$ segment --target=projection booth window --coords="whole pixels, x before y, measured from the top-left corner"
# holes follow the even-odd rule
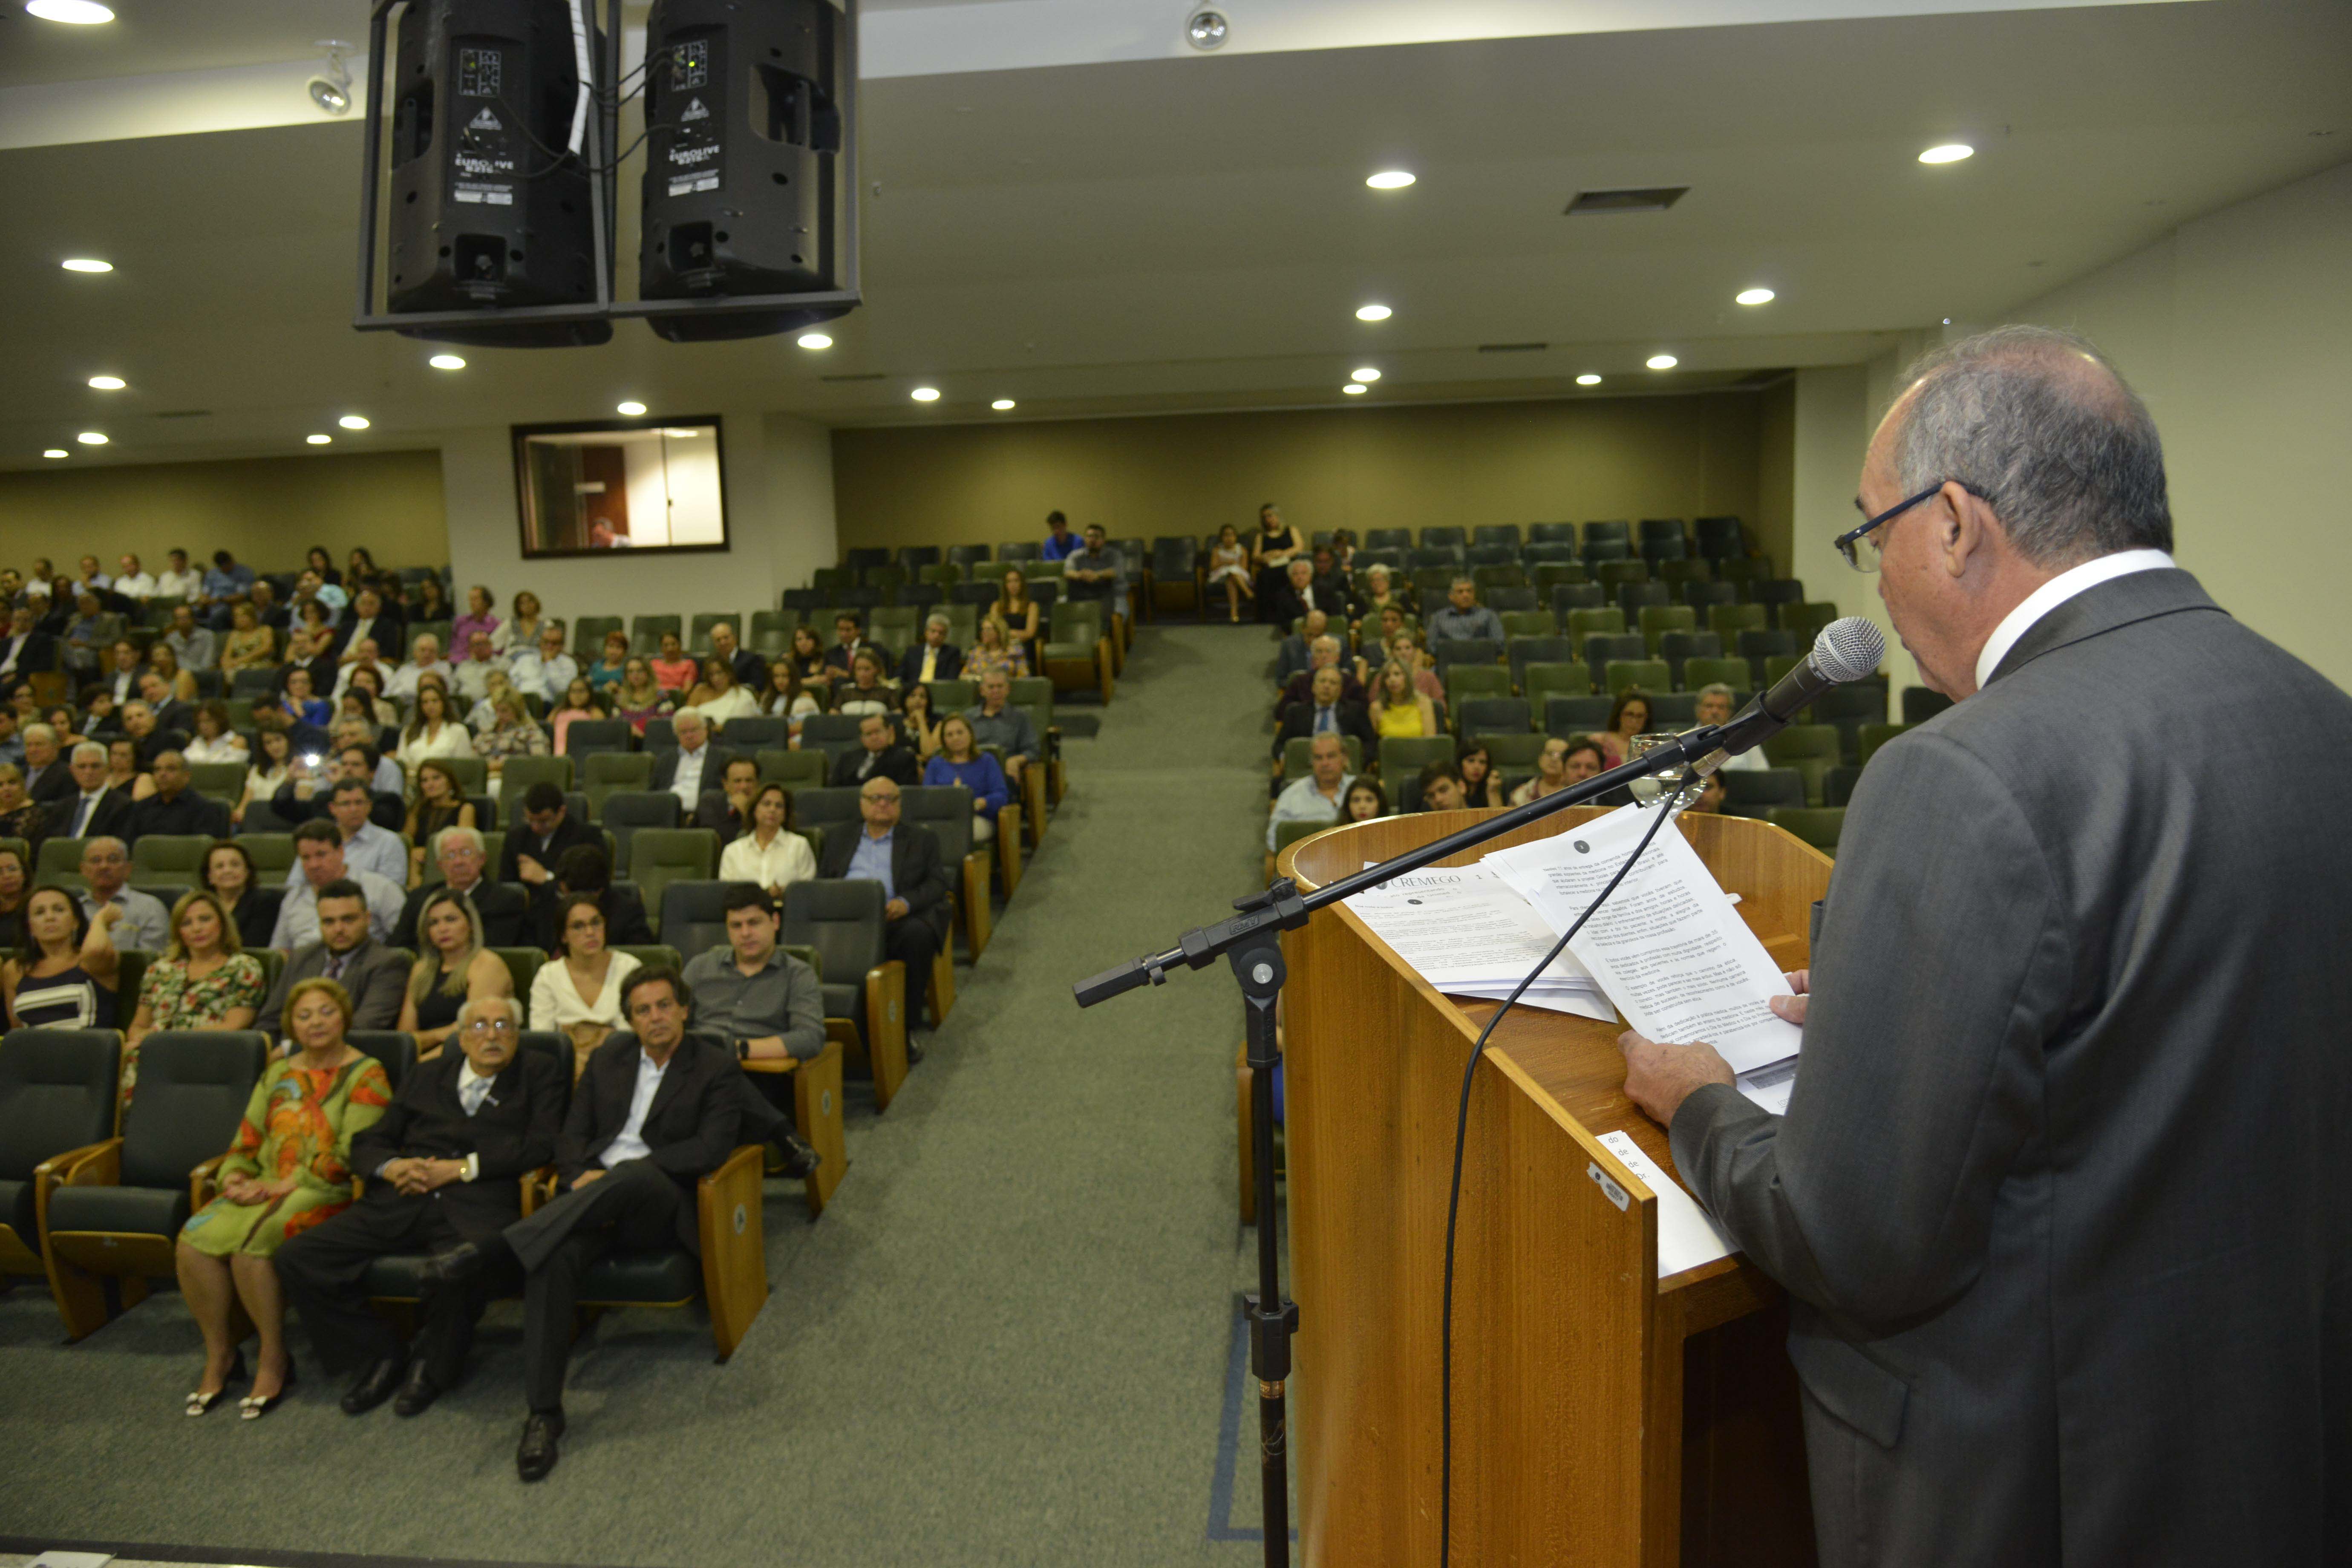
[[[716,416],[659,423],[638,421],[514,427],[522,553],[527,556],[589,554],[605,551],[711,551],[727,549],[720,423]]]

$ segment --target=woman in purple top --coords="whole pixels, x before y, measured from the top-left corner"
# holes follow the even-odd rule
[[[962,715],[951,713],[940,723],[940,751],[928,763],[923,776],[923,785],[942,787],[961,784],[972,793],[974,805],[973,842],[985,843],[993,838],[997,816],[1008,804],[1009,787],[997,758],[979,752],[972,726]]]
[[[467,590],[467,613],[456,618],[452,624],[449,643],[451,648],[460,650],[469,648],[471,634],[477,630],[492,638],[496,647],[496,634],[501,623],[492,613],[495,605],[495,597],[487,586],[477,584]]]

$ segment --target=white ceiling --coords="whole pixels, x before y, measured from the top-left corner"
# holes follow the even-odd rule
[[[1209,56],[868,79],[863,110],[866,301],[818,355],[782,340],[673,346],[631,322],[601,350],[463,352],[470,366],[452,375],[425,368],[429,345],[351,330],[360,134],[349,121],[0,151],[11,242],[0,255],[0,289],[15,304],[0,364],[0,466],[40,466],[42,447],[66,445],[75,464],[290,452],[347,409],[375,423],[326,450],[423,444],[457,426],[596,416],[627,395],[676,414],[753,406],[845,424],[987,418],[989,398],[1019,398],[1013,418],[1330,403],[1354,364],[1384,371],[1360,403],[1572,395],[1578,371],[1604,373],[1600,393],[1688,390],[1790,366],[1866,359],[1903,329],[1982,321],[2205,212],[2345,160],[2352,134],[2352,8],[2331,0],[2207,0],[2203,3],[1903,16]],[[214,68],[254,63],[268,37],[308,34],[351,0],[177,1],[172,15],[203,14],[217,50],[172,56]],[[1652,183],[1693,187],[1670,213],[1570,219],[1560,210],[1578,190]],[[0,21],[0,83],[42,79],[9,52],[23,16]],[[1923,168],[1918,150],[1957,137],[1980,149],[1968,163]],[[1364,174],[1397,163],[1421,175],[1409,191],[1369,192]],[[55,264],[74,253],[108,257],[116,273],[75,277]],[[1064,0],[993,0],[954,7],[961,16]],[[1780,296],[1758,310],[1729,300],[1755,282]],[[1397,311],[1377,327],[1351,315],[1371,298]],[[1530,342],[1543,353],[1482,355],[1478,344]],[[83,384],[102,371],[131,383],[110,395]],[[920,379],[946,393],[929,406],[907,399]],[[95,453],[69,438],[88,427],[113,437]],[[1683,363],[1664,375],[1641,365],[1663,349]],[[1234,3],[1236,32],[1265,2]]]

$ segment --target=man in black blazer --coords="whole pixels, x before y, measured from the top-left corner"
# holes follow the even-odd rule
[[[1308,700],[1289,705],[1273,742],[1274,775],[1281,778],[1286,748],[1290,740],[1328,732],[1357,738],[1368,761],[1377,755],[1377,741],[1364,703],[1342,698],[1344,677],[1338,667],[1328,665],[1312,672]]]
[[[739,753],[710,740],[709,722],[699,713],[681,713],[672,721],[677,745],[657,751],[649,783],[649,788],[672,794],[678,799],[682,817],[697,811],[702,792],[721,786],[726,767]]]
[[[613,884],[609,859],[600,843],[572,847],[562,856],[552,878],[530,887],[531,940],[552,955],[560,953],[562,902],[566,895],[576,892],[595,893],[605,919],[607,944],[611,946],[646,946],[656,942],[639,889]]]
[[[919,783],[921,767],[911,749],[898,742],[890,720],[881,713],[862,716],[859,728],[860,750],[845,752],[835,766],[831,781],[835,787],[855,787],[874,777],[889,778],[908,788]]]
[[[106,783],[108,769],[106,747],[94,742],[85,742],[76,746],[68,767],[70,790],[52,799],[42,837],[122,837],[127,830],[133,803],[129,791],[110,788]]]
[[[520,1178],[551,1161],[562,1116],[567,1064],[551,1052],[521,1050],[522,1006],[515,998],[499,996],[470,1000],[460,1009],[454,1049],[415,1068],[383,1117],[353,1139],[350,1167],[366,1184],[359,1203],[286,1243],[276,1255],[278,1273],[330,1367],[360,1369],[340,1403],[346,1415],[362,1415],[398,1391],[395,1414],[414,1416],[459,1380],[476,1321],[490,1296],[513,1290],[521,1272],[501,1234],[520,1217]],[[369,1306],[362,1281],[378,1257],[429,1252],[414,1342],[404,1350],[387,1321]],[[440,1259],[465,1243],[479,1250],[479,1265],[449,1271]]]
[[[688,1033],[692,992],[674,969],[649,966],[630,974],[619,1001],[631,1029],[614,1034],[588,1058],[555,1148],[561,1194],[503,1233],[526,1275],[525,1379],[529,1412],[516,1458],[523,1480],[540,1480],[555,1466],[564,1426],[562,1394],[581,1276],[610,1248],[649,1249],[676,1246],[700,1254],[695,1184],[727,1160],[740,1140],[744,1077],[727,1046],[713,1037]]]
[[[868,779],[860,790],[861,832],[828,832],[819,872],[829,879],[858,879],[881,881],[886,894],[885,956],[906,963],[907,1023],[910,1033],[926,1018],[925,1005],[932,962],[950,931],[953,879],[942,861],[937,840],[925,826],[902,822],[899,784],[886,775]]]
[[[56,730],[46,722],[25,725],[21,737],[25,751],[24,774],[27,796],[37,805],[48,805],[78,792],[68,760],[61,754],[60,739]]]
[[[9,630],[0,640],[0,679],[11,680],[26,675],[53,671],[56,667],[55,639],[37,630],[37,614],[28,605],[19,605],[10,612]]]
[[[709,633],[712,656],[726,661],[737,684],[754,693],[764,691],[768,683],[768,664],[759,654],[740,646],[732,623],[721,622],[714,625]]]
[[[950,626],[948,616],[935,610],[927,616],[920,642],[902,654],[898,675],[902,689],[936,680],[958,679],[963,664],[963,653],[947,640]]]
[[[517,886],[486,879],[487,856],[482,836],[477,829],[453,826],[436,836],[430,848],[444,875],[444,885],[466,895],[481,919],[486,944],[494,947],[521,947],[532,941],[530,908],[523,889]],[[438,888],[429,884],[409,892],[393,935],[393,945],[419,952],[417,925],[424,903]]]
[[[602,831],[570,817],[563,792],[551,781],[542,780],[530,785],[523,800],[523,824],[507,833],[499,872],[499,881],[521,884],[532,889],[551,882],[558,864],[566,851],[583,846],[602,849]]]

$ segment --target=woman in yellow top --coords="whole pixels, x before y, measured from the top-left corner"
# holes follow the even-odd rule
[[[1418,689],[1412,677],[1402,663],[1392,658],[1381,667],[1373,692],[1371,714],[1377,732],[1381,736],[1424,737],[1439,734],[1439,725],[1433,703],[1427,695]]]
[[[182,1293],[205,1340],[206,1362],[201,1384],[187,1398],[186,1415],[206,1415],[242,1370],[237,1331],[231,1327],[234,1308],[240,1303],[261,1339],[251,1394],[240,1402],[242,1418],[255,1419],[273,1409],[295,1378],[285,1342],[283,1297],[271,1257],[278,1246],[339,1213],[354,1200],[349,1163],[352,1138],[383,1115],[393,1095],[382,1064],[353,1048],[344,1037],[353,1015],[351,997],[339,983],[320,978],[297,983],[285,1004],[280,1023],[294,1054],[274,1061],[255,1089],[232,1145],[218,1169],[219,1194],[185,1223],[174,1252]]]

